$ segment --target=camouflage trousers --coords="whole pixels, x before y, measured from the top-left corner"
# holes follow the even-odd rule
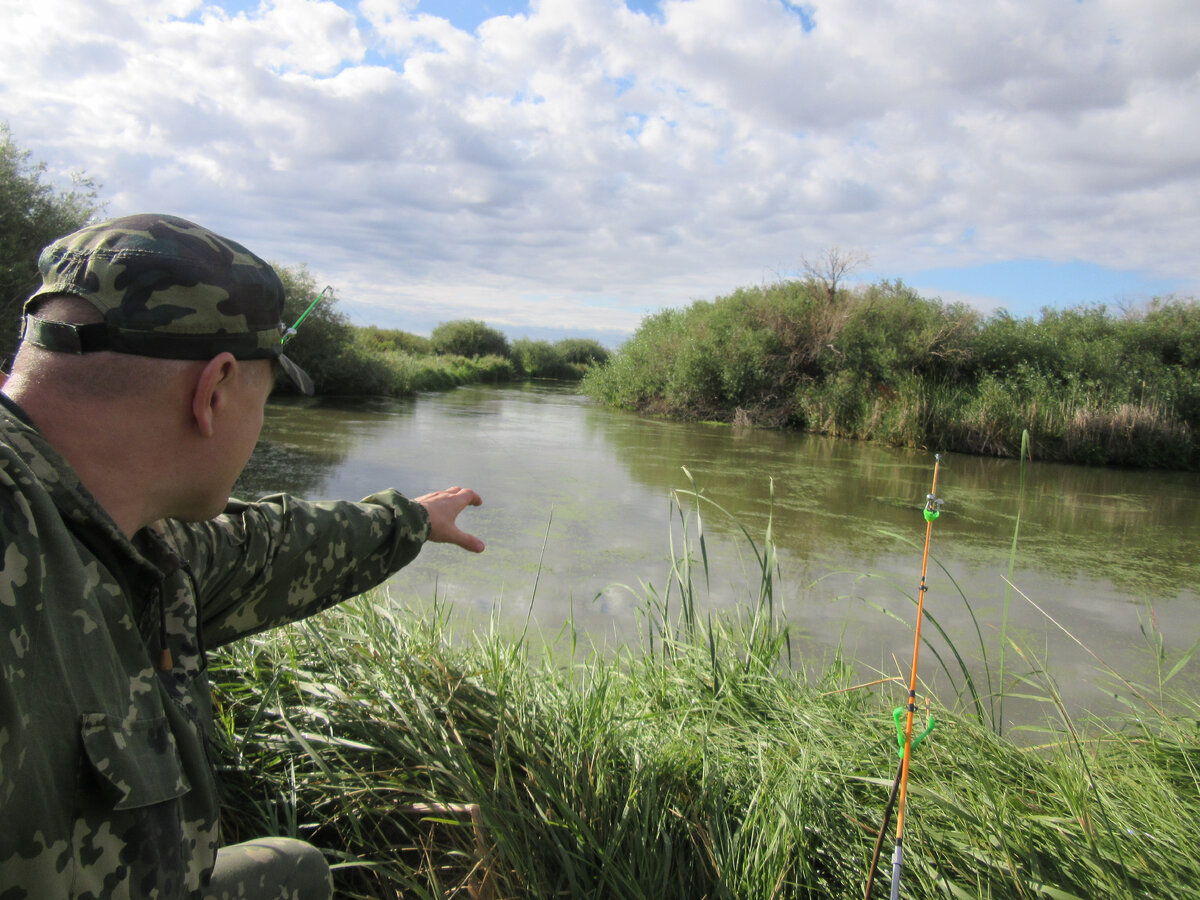
[[[204,900],[331,900],[332,884],[330,869],[321,852],[311,845],[299,840],[277,837],[267,837],[221,848],[218,852],[214,870],[208,885],[202,892]]]

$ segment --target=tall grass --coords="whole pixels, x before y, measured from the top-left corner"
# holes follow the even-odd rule
[[[792,664],[787,626],[775,600],[778,574],[770,536],[744,534],[760,570],[741,615],[717,618],[706,613],[708,570],[704,518],[725,513],[694,487],[676,496],[683,540],[662,588],[643,587],[644,639],[641,646],[564,662],[557,648],[493,630],[464,639],[453,633],[450,610],[436,603],[425,613],[399,611],[385,594],[371,595],[296,627],[245,640],[212,656],[217,752],[225,801],[224,834],[229,841],[269,832],[312,839],[335,861],[339,893],[351,897],[623,898],[860,898],[898,750],[890,712],[904,689],[856,689],[852,668],[838,660],[820,678],[803,676]],[[939,728],[914,757],[906,838],[904,897],[1077,898],[1200,898],[1200,730],[1200,703],[1192,696],[1170,696],[1174,677],[1191,658],[1163,659],[1160,675],[1120,722],[1073,721],[1030,652],[1016,646],[1032,670],[1016,690],[1039,697],[1060,723],[1037,747],[1021,747],[999,735],[973,701],[934,707]],[[1166,714],[1169,698],[1184,714]]]
[[[517,340],[506,355],[492,354],[469,356],[424,351],[414,340],[406,344],[392,336],[396,332],[382,332],[378,329],[360,329],[354,335],[353,352],[326,366],[332,367],[334,375],[326,392],[356,395],[392,396],[410,396],[419,392],[448,389],[466,384],[510,382],[536,378],[578,381],[593,363],[575,361],[569,353],[575,345],[592,343],[570,339],[553,344],[543,341]]]
[[[354,395],[394,396],[411,396],[419,392],[450,389],[464,384],[506,382],[521,379],[521,373],[509,359],[493,355],[470,358],[460,356],[413,353],[401,350],[378,350],[366,343],[360,343],[357,367],[353,376],[342,381],[342,393]]]

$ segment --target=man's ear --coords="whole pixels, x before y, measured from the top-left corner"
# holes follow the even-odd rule
[[[192,414],[197,427],[202,436],[208,438],[214,435],[214,416],[226,403],[226,392],[232,382],[237,366],[237,361],[229,352],[223,352],[207,362],[194,383],[192,402]]]

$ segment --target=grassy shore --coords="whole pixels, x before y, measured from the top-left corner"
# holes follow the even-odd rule
[[[334,352],[328,352],[328,345],[304,360],[307,369],[317,382],[318,393],[343,395],[408,397],[424,391],[447,390],[464,384],[517,382],[531,379],[580,380],[590,364],[570,360],[563,348],[570,349],[570,340],[551,344],[545,341],[516,341],[506,354],[463,355],[450,353],[438,354],[413,342],[408,347],[393,338],[381,339],[380,335],[391,336],[399,333],[364,328],[351,330],[349,338]]]
[[[336,294],[330,287],[321,290],[305,268],[278,268],[286,293],[284,317],[287,322],[303,321],[287,345],[289,357],[312,376],[317,394],[406,397],[425,391],[444,390],[466,384],[522,381],[537,378],[579,381],[590,367],[604,361],[609,354],[598,342],[588,339],[568,338],[552,343],[542,340],[523,339],[510,343],[506,336],[477,320],[457,320],[440,324],[428,338],[397,329],[353,325],[339,308]]]
[[[646,592],[643,642],[614,654],[587,654],[566,629],[555,648],[494,632],[455,637],[445,608],[422,613],[397,611],[386,596],[367,596],[319,618],[212,654],[226,840],[276,832],[315,841],[335,862],[339,895],[351,897],[629,898],[859,898],[898,759],[891,710],[904,694],[901,685],[854,688],[860,676],[838,663],[817,680],[798,675],[788,633],[774,612],[774,565],[769,536],[759,548],[762,582],[748,585],[744,616],[719,622],[704,615],[696,600],[703,573],[703,543],[676,561],[666,589]],[[1170,695],[1173,679],[1190,657],[1163,660],[1155,685],[1130,685],[1130,713],[1118,721],[1071,721],[1048,680],[1028,677],[1011,691],[1037,695],[1058,718],[1034,747],[998,736],[986,714],[933,706],[938,728],[914,756],[905,843],[904,898],[1200,898],[1200,700]],[[874,897],[887,895],[889,837]]]

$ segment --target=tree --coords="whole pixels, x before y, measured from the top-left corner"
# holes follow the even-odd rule
[[[0,123],[0,354],[7,359],[15,349],[23,302],[38,284],[37,260],[42,248],[57,238],[81,227],[103,207],[97,203],[98,186],[92,179],[79,175],[73,176],[71,190],[61,191],[42,181],[47,167],[43,162],[31,163],[31,153],[16,146],[7,123]]]
[[[286,355],[307,371],[313,379],[317,394],[336,390],[356,354],[353,346],[354,331],[345,313],[338,309],[336,295],[331,289],[311,310],[286,346]],[[322,290],[304,265],[291,267],[271,263],[283,284],[285,291],[283,322],[291,328]]]
[[[806,256],[801,258],[802,271],[807,279],[822,287],[831,302],[836,300],[838,287],[845,277],[866,263],[869,257],[864,251],[847,250],[834,246],[822,252],[820,256],[811,259]]]

